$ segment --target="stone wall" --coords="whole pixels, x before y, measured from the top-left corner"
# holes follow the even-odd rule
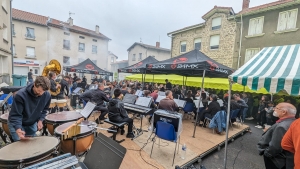
[[[187,52],[194,49],[194,40],[201,37],[201,51],[208,56],[218,62],[227,66],[232,67],[236,63],[233,63],[233,57],[235,52],[234,49],[236,41],[236,22],[233,20],[227,20],[227,14],[223,13],[216,13],[208,19],[203,27],[197,28],[176,34],[173,34],[172,43],[172,57],[180,55],[180,41],[187,41]],[[210,37],[213,35],[220,35],[219,49],[215,50],[210,49]],[[211,30],[212,19],[216,17],[222,17],[221,29],[217,30]]]

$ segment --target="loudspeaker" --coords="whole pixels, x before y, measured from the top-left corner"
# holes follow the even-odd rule
[[[96,136],[90,150],[88,152],[83,162],[86,166],[89,169],[117,169],[119,168],[126,153],[126,148],[125,148],[110,138],[107,137],[101,133],[98,133],[98,134],[97,138]]]

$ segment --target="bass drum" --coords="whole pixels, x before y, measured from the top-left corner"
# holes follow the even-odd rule
[[[80,124],[82,125],[80,128],[80,134],[77,135],[72,138],[66,139],[61,141],[61,151],[64,153],[70,153],[73,155],[77,155],[83,153],[89,149],[90,149],[91,146],[94,140],[94,137],[96,130],[91,127],[86,126],[88,125],[97,126],[97,124],[95,123],[90,122],[86,121],[84,121]],[[56,128],[55,131],[55,136],[61,138],[62,132],[67,128],[76,122],[77,121],[72,121],[74,122],[69,122],[61,125]]]
[[[61,112],[49,114],[46,116],[45,120],[47,127],[47,128],[51,135],[54,135],[54,131],[56,127],[60,125],[68,122],[77,120],[83,117],[82,116],[80,113],[79,113],[75,111],[64,111],[62,112]]]
[[[30,165],[47,159],[52,157],[58,153],[57,151],[59,147],[60,140],[54,137],[35,137],[31,138],[27,139],[29,140],[20,141],[12,143],[0,149],[0,168],[22,168]]]

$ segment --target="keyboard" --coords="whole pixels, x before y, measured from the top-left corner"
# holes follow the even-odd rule
[[[152,113],[155,111],[151,108],[145,107],[137,105],[126,103],[124,103],[124,108],[129,112],[136,113],[144,115],[147,115]]]

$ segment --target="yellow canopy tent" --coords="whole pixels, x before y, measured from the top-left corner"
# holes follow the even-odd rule
[[[150,75],[146,75],[145,82],[152,82],[152,81],[156,83],[165,83],[165,79],[167,79],[173,84],[183,85],[183,76],[175,75],[153,75],[155,76],[148,74]],[[204,88],[218,89],[221,90],[228,90],[229,86],[229,82],[228,79],[224,78],[209,78],[205,77],[204,84]],[[186,84],[186,86],[198,87],[202,85],[202,77],[187,77]],[[263,88],[257,91],[252,90],[247,86],[245,86],[245,92],[256,93],[268,94],[268,92]],[[134,74],[136,75],[127,76],[126,79],[129,80],[135,80],[142,81],[142,75],[140,74]],[[232,89],[234,91],[244,92],[244,86],[241,85],[236,83],[237,84],[233,84]]]

